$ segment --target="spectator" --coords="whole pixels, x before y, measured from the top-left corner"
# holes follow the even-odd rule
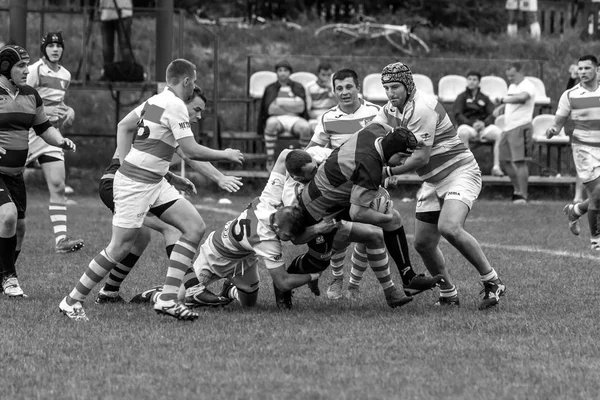
[[[518,21],[520,14],[524,15],[529,25],[531,38],[539,41],[541,37],[541,30],[537,15],[537,0],[507,0],[505,7],[508,13],[508,17],[507,34],[512,37],[516,37],[518,30]]]
[[[308,112],[311,125],[311,130],[314,130],[317,123],[317,119],[329,109],[337,104],[335,96],[332,89],[331,77],[333,72],[331,64],[327,63],[320,63],[317,69],[317,80],[314,81],[308,84],[306,88],[307,92],[307,100],[309,101],[310,105]]]
[[[505,117],[505,125],[500,140],[500,162],[502,170],[508,175],[515,190],[512,197],[513,203],[526,203],[528,196],[528,179],[529,173],[526,161],[531,157],[532,147],[532,122],[535,103],[535,88],[532,82],[524,77],[521,63],[512,63],[506,72],[510,85],[506,96],[500,99],[500,104],[494,111],[495,116],[504,113]]]
[[[100,0],[100,12],[102,43],[102,50],[104,70],[108,64],[115,62],[115,33],[117,34],[120,56],[122,61],[133,62],[130,48],[130,43],[133,14],[132,0]]]
[[[467,87],[465,91],[458,96],[453,106],[453,114],[458,127],[457,132],[460,138],[467,147],[469,147],[469,141],[486,141],[493,142],[493,162],[492,175],[497,176],[502,176],[504,175],[500,167],[499,160],[499,147],[502,130],[493,123],[495,118],[493,112],[495,107],[491,100],[486,95],[481,92],[480,87],[481,73],[474,71],[467,72]]]
[[[267,159],[267,170],[271,170],[275,161],[275,147],[278,135],[284,132],[288,132],[299,137],[300,144],[303,148],[309,143],[311,136],[306,101],[306,94],[303,85],[289,79],[293,69],[288,61],[282,60],[275,65],[275,70],[277,74],[277,81],[267,86],[262,97],[259,111],[257,133],[264,136]]]

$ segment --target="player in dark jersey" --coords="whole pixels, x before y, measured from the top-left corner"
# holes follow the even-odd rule
[[[6,45],[0,51],[0,147],[5,150],[0,159],[0,269],[2,284],[2,290],[7,297],[21,297],[26,296],[18,283],[15,261],[19,254],[22,243],[17,242],[17,230],[24,235],[25,229],[26,193],[23,175],[28,152],[28,141],[29,129],[33,128],[36,134],[49,144],[59,147],[65,150],[75,151],[76,146],[71,140],[63,137],[58,130],[51,125],[44,111],[43,101],[38,92],[26,84],[30,56],[24,48],[14,45]]]
[[[389,127],[379,124],[370,124],[352,136],[332,153],[319,167],[313,179],[305,186],[300,197],[300,205],[305,210],[307,226],[336,215],[338,219],[348,219],[352,221],[375,225],[383,228],[386,247],[397,265],[402,265],[402,253],[398,238],[398,229],[402,226],[399,213],[391,207],[386,214],[370,209],[370,203],[377,195],[382,179],[382,171],[385,163],[396,153],[411,153],[419,144],[411,132],[403,128],[398,128],[386,135]],[[308,243],[310,252],[295,259],[287,271],[302,273],[321,271],[327,267],[331,253],[331,247],[335,231],[332,235],[323,235]],[[427,288],[432,288],[441,280],[441,276],[430,278],[423,276],[419,278],[427,281]],[[351,235],[348,240],[353,241]]]

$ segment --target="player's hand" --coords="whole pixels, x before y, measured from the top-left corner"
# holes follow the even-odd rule
[[[392,198],[391,200],[390,198],[388,207],[385,214],[385,215],[389,215],[392,216],[394,211],[394,204]]]
[[[578,66],[575,64],[571,64],[569,67],[569,71],[568,69],[571,78],[573,79],[577,79],[578,77]]]
[[[492,113],[492,114],[494,117],[498,117],[498,116],[503,114],[504,112],[505,105],[503,104],[501,104],[495,108]]]
[[[472,127],[478,132],[479,132],[485,128],[485,123],[482,121],[478,120],[474,122]]]
[[[64,150],[75,152],[76,150],[76,146],[74,142],[71,139],[65,138],[64,137],[58,147],[62,148]]]
[[[236,149],[226,148],[228,149],[223,150],[225,159],[233,163],[241,165],[244,161],[244,157],[241,151],[237,149]]]
[[[220,188],[230,193],[232,193],[236,192],[243,186],[242,179],[243,178],[232,176],[225,176],[223,179],[219,180],[218,185]]]
[[[397,175],[393,176],[392,176],[385,179],[384,184],[384,188],[388,189],[392,189],[397,187],[400,183],[400,177]]]
[[[60,116],[59,114],[59,118],[62,122],[62,127],[66,128],[72,125],[73,122],[75,117],[75,113],[74,109],[68,106],[64,106],[65,108],[64,112]]]
[[[341,222],[336,221],[332,218],[325,218],[319,222],[315,225],[315,229],[316,233],[321,234],[325,234],[330,232],[334,229],[339,227],[341,223]]]
[[[549,139],[558,134],[558,129],[554,126],[550,126],[546,131],[546,138]]]
[[[3,157],[1,156],[6,154],[6,150],[4,148],[0,147],[0,159]]]
[[[174,173],[171,177],[170,183],[177,189],[189,195],[193,195],[198,194],[195,185],[188,179],[175,174]]]

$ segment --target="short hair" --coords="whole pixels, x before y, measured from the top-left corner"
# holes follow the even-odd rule
[[[482,76],[480,72],[471,70],[472,71],[467,72],[466,77],[468,78],[470,76],[476,76],[480,82]]]
[[[523,67],[521,63],[519,62],[512,62],[514,63],[510,63],[507,69],[509,69],[513,68],[518,72],[520,72],[521,71]]]
[[[317,73],[318,72],[325,70],[332,70],[333,68],[331,64],[332,63],[326,62],[322,62],[318,65],[317,69]]]
[[[191,96],[190,100],[193,100],[193,98],[198,97],[200,97],[206,104],[207,102],[207,97],[205,92],[200,86],[196,85],[195,85],[192,96]]]
[[[168,66],[166,70],[166,79],[167,83],[172,84],[177,84],[181,82],[185,77],[193,77],[196,66],[191,62],[187,60],[183,59],[174,59]]]
[[[594,66],[597,67],[598,65],[598,61],[596,57],[594,55],[588,54],[589,55],[585,55],[579,58],[578,62],[583,61],[591,61]]]
[[[303,150],[298,149],[294,149],[287,154],[285,161],[285,165],[286,169],[290,174],[294,175],[298,175],[302,173],[302,168],[306,165],[312,162],[312,158],[309,153]]]
[[[276,218],[280,221],[277,221],[280,227],[284,224],[291,224],[290,232],[293,236],[297,236],[303,233],[305,229],[304,216],[302,209],[296,205],[294,206],[286,206],[281,208],[276,211]]]
[[[334,85],[336,80],[343,80],[349,77],[353,79],[356,86],[358,87],[359,85],[358,79],[358,75],[354,70],[347,68],[343,68],[337,71],[336,71],[332,77],[332,82]]]

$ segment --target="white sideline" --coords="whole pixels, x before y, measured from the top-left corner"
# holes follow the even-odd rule
[[[490,248],[531,253],[541,253],[561,257],[579,258],[589,260],[596,261],[600,260],[600,257],[595,255],[583,252],[573,252],[547,249],[531,246],[509,245],[503,245],[491,243],[480,242],[481,246]],[[216,207],[196,204],[195,207],[199,210],[207,211],[225,214],[235,217],[239,215],[239,213],[230,209]],[[409,234],[406,236],[413,239],[415,235]],[[445,240],[444,242],[449,245]]]

